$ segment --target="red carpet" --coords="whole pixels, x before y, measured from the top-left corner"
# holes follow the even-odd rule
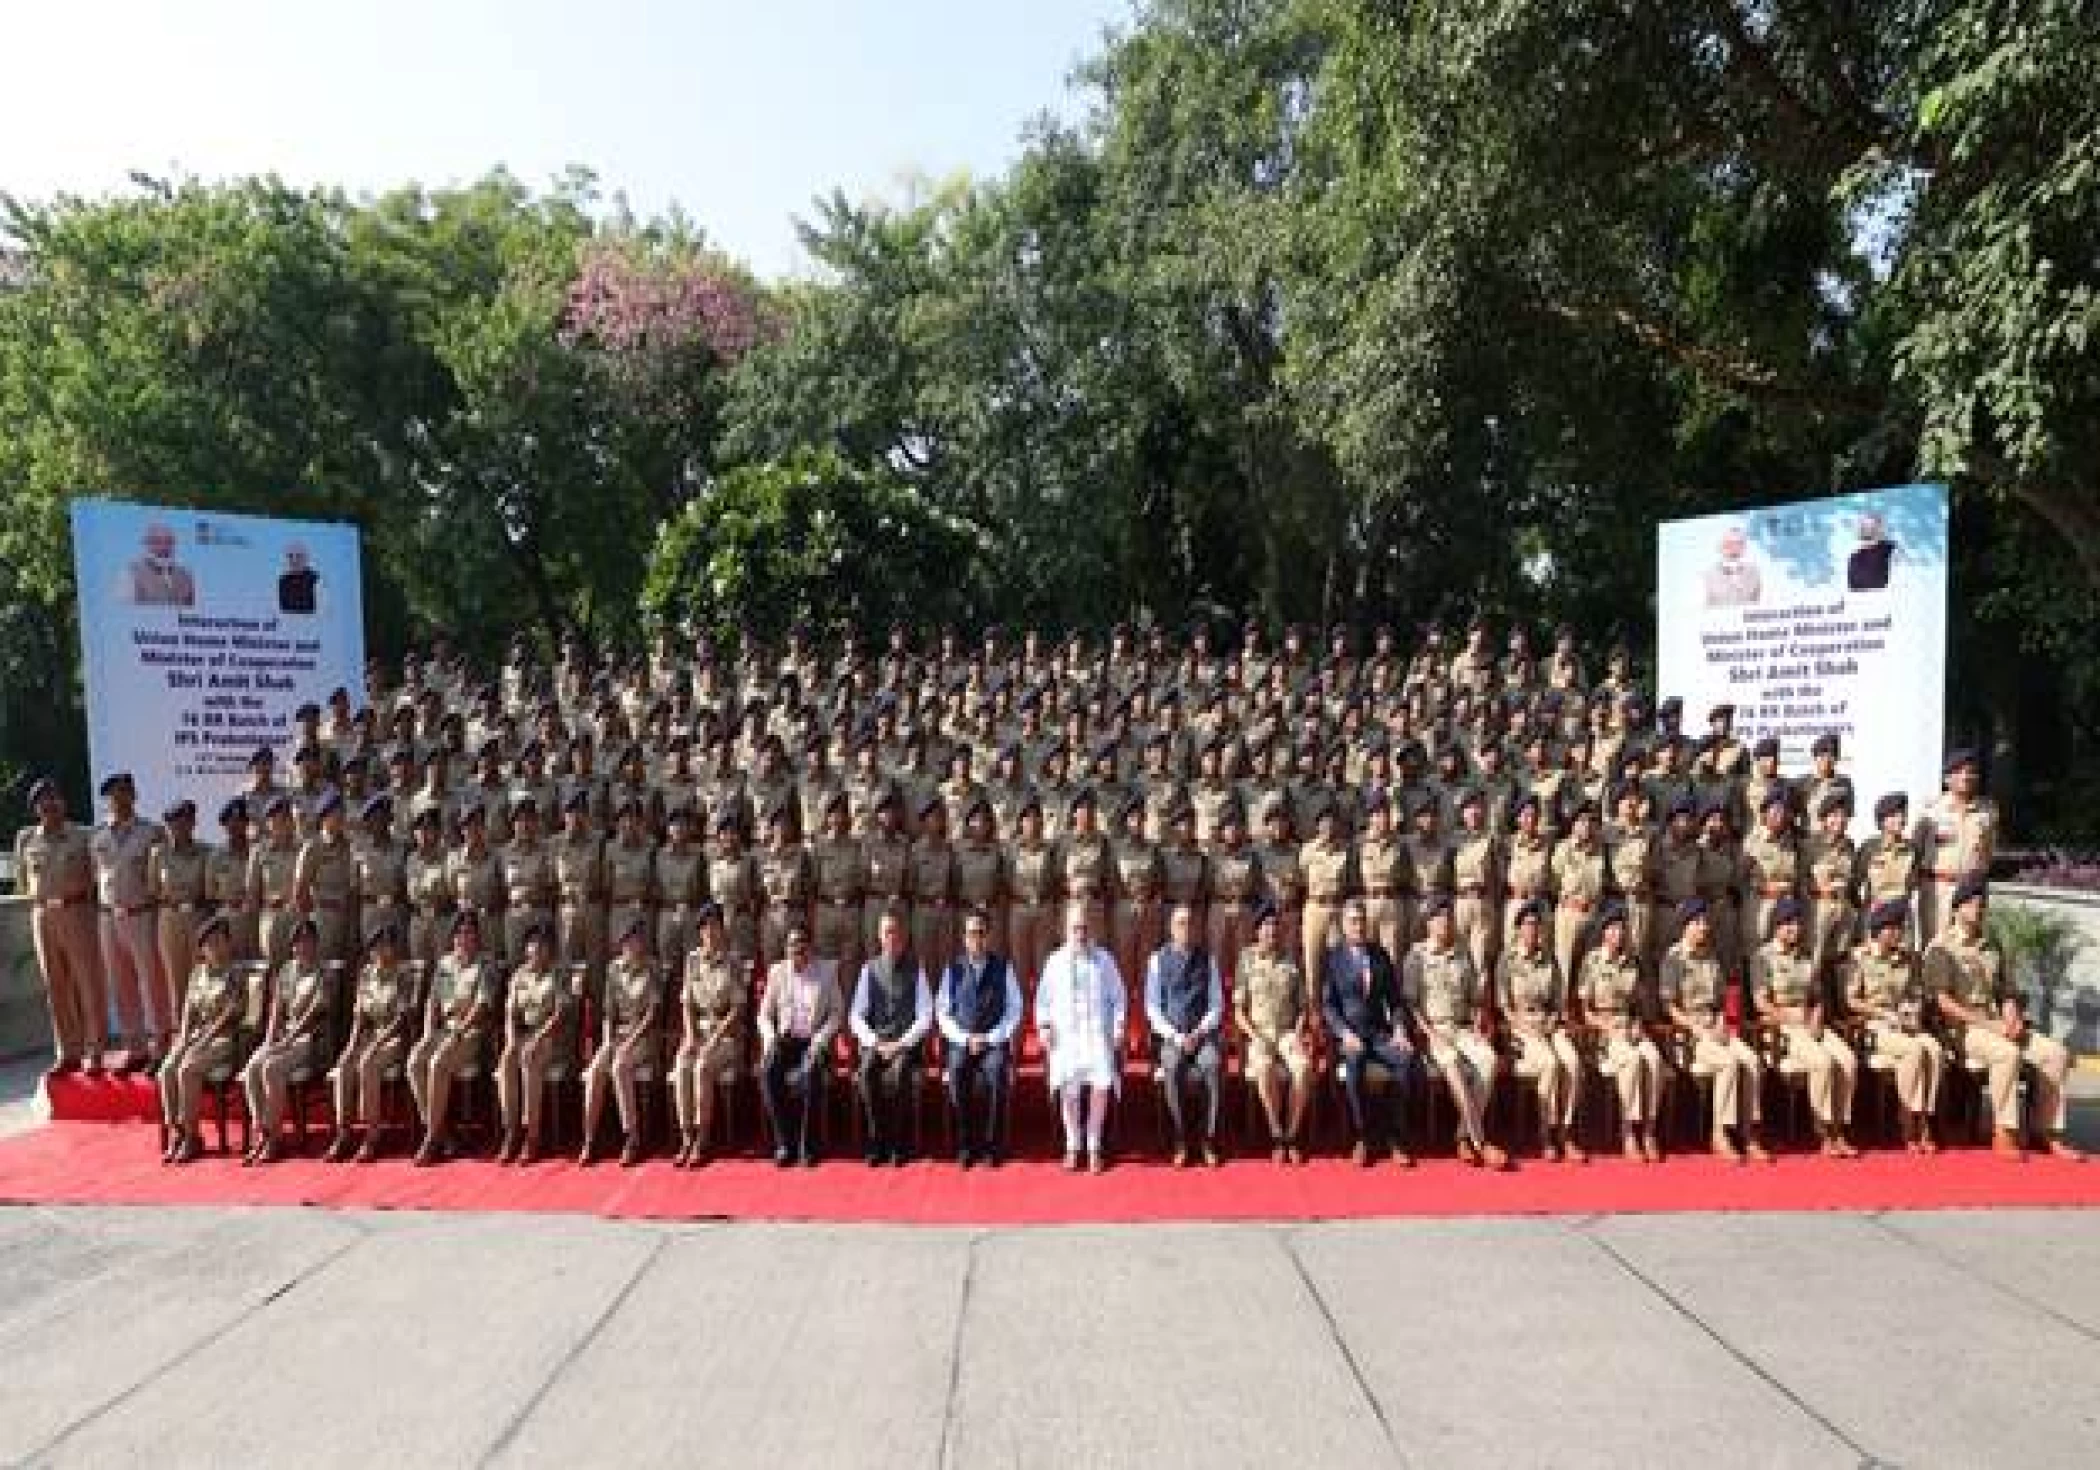
[[[159,1164],[152,1128],[69,1121],[0,1142],[0,1202],[19,1204],[304,1205],[390,1209],[552,1211],[626,1218],[716,1218],[986,1225],[1164,1221],[1302,1220],[1376,1217],[1744,1210],[1857,1210],[2100,1205],[2100,1163],[2002,1162],[1979,1150],[1956,1151],[1928,1161],[1885,1152],[1851,1164],[1798,1155],[1765,1167],[1732,1167],[1695,1155],[1647,1168],[1612,1160],[1579,1167],[1530,1163],[1507,1175],[1484,1174],[1444,1158],[1404,1172],[1385,1164],[1367,1171],[1328,1157],[1293,1170],[1264,1159],[1230,1160],[1224,1169],[1175,1171],[1151,1159],[1121,1163],[1103,1176],[1067,1175],[1052,1161],[1032,1158],[963,1174],[948,1160],[879,1171],[837,1158],[812,1171],[776,1169],[769,1161],[740,1158],[681,1173],[660,1158],[632,1171],[602,1164],[586,1172],[565,1161],[516,1170],[477,1160],[418,1170],[397,1156],[371,1166],[332,1166],[304,1158],[254,1170],[218,1155],[176,1169]]]

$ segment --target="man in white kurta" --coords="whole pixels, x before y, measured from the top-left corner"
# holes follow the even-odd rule
[[[1036,1025],[1047,1062],[1047,1084],[1060,1101],[1066,1147],[1064,1162],[1068,1170],[1078,1169],[1083,1146],[1089,1170],[1098,1173],[1104,1168],[1103,1136],[1110,1095],[1120,1085],[1119,1045],[1124,1033],[1126,1005],[1125,985],[1110,951],[1093,942],[1085,904],[1072,904],[1066,913],[1066,942],[1048,958],[1036,993]]]

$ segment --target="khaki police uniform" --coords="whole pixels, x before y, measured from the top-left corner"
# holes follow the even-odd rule
[[[638,1073],[646,1070],[659,1077],[661,1037],[658,970],[649,960],[631,961],[623,954],[615,956],[607,965],[604,1002],[604,1031],[585,1075],[585,1147],[597,1136],[609,1090],[615,1097],[619,1122],[630,1152],[638,1150],[641,1142],[639,1101],[636,1088]]]
[[[1571,1128],[1579,1095],[1581,1061],[1562,1022],[1563,1004],[1561,981],[1550,950],[1542,939],[1536,949],[1526,949],[1519,938],[1504,953],[1498,965],[1497,989],[1513,1042],[1518,1048],[1514,1069],[1519,1077],[1531,1081],[1536,1091],[1543,1130]]]
[[[1788,1013],[1804,1016],[1821,1001],[1820,984],[1809,952],[1797,944],[1789,949],[1776,937],[1763,945],[1752,959],[1751,978],[1761,1011],[1776,1014],[1784,1047],[1777,1066],[1784,1076],[1805,1076],[1811,1109],[1822,1131],[1841,1129],[1850,1124],[1857,1072],[1857,1056],[1836,1030],[1825,1024],[1813,1025]]]
[[[237,970],[230,966],[223,969],[197,964],[187,985],[181,1026],[157,1075],[164,1120],[169,1127],[193,1135],[197,1126],[203,1088],[211,1073],[231,1066],[238,1044],[238,1030],[248,1000]]]
[[[696,948],[685,957],[680,992],[683,1028],[681,1044],[672,1067],[673,1098],[681,1134],[704,1145],[709,1137],[716,1094],[723,1081],[734,1078],[742,1062],[744,1017],[748,1008],[750,963],[728,948],[713,957]]]
[[[549,1072],[569,1038],[567,1021],[570,1003],[566,973],[557,960],[542,970],[523,963],[512,973],[505,995],[506,1040],[496,1066],[496,1083],[505,1138],[536,1152]]]
[[[1892,1072],[1899,1104],[1910,1117],[1928,1119],[1936,1115],[1947,1051],[1938,1037],[1925,1028],[1917,955],[1902,943],[1886,953],[1872,938],[1854,947],[1845,966],[1845,991],[1851,1007],[1863,1016],[1870,1041],[1869,1068]]]
[[[2062,1044],[2026,1026],[2017,1040],[2006,1036],[1996,1018],[2002,999],[2009,993],[2000,949],[1987,932],[1968,933],[1959,921],[1946,923],[1923,953],[1924,987],[1929,996],[1949,995],[1966,1007],[1989,1014],[1994,1020],[1959,1026],[1960,1048],[1966,1066],[1984,1071],[1996,1129],[2016,1133],[2020,1126],[2019,1074],[2023,1062],[2033,1068],[2032,1116],[2037,1127],[2051,1136],[2061,1136],[2067,1122],[2067,1104],[2064,1083],[2070,1061]]]
[[[242,1081],[250,1112],[264,1141],[274,1138],[287,1111],[289,1083],[294,1074],[318,1075],[325,1067],[323,1052],[330,1034],[334,997],[324,961],[303,967],[295,958],[279,969],[273,982],[266,1034],[243,1070]]]
[[[150,851],[162,841],[161,828],[135,817],[120,826],[107,824],[96,827],[90,840],[100,906],[99,943],[106,991],[116,1010],[118,1029],[126,1041],[137,1049],[168,1034],[179,1020],[173,997],[176,986],[164,980],[160,972],[156,915],[147,872]]]
[[[302,843],[295,866],[294,895],[296,904],[313,919],[317,932],[319,960],[350,960],[356,937],[353,903],[356,881],[352,844],[348,836],[319,830]]]
[[[430,1138],[441,1137],[447,1128],[449,1096],[456,1077],[479,1069],[485,1062],[488,1031],[498,1016],[498,960],[484,953],[465,961],[450,951],[439,959],[429,981],[424,1033],[410,1053],[407,1072],[419,1116]]]
[[[1680,940],[1665,954],[1657,988],[1665,1005],[1688,1014],[1691,1046],[1690,1069],[1693,1076],[1713,1079],[1713,1123],[1717,1143],[1722,1141],[1721,1130],[1730,1126],[1754,1128],[1761,1123],[1762,1062],[1755,1050],[1726,1029],[1722,1015],[1727,980],[1712,943],[1695,952]]]
[[[1622,1125],[1636,1130],[1654,1121],[1658,1113],[1664,1062],[1659,1048],[1643,1031],[1640,1012],[1641,966],[1633,951],[1624,948],[1615,958],[1600,947],[1590,949],[1582,964],[1580,991],[1585,1018],[1601,1039],[1600,1072],[1615,1082]]]
[[[157,913],[157,945],[160,974],[177,987],[185,985],[196,958],[196,931],[209,910],[210,850],[195,840],[179,846],[170,838],[155,845],[148,860],[148,889]],[[173,996],[171,1014],[179,1014],[183,997]]]
[[[400,965],[383,965],[374,959],[359,971],[352,1006],[352,1031],[333,1072],[334,1110],[339,1130],[358,1122],[377,1128],[383,1080],[387,1073],[402,1065],[417,998],[407,969]]]
[[[96,877],[88,830],[68,822],[49,832],[39,825],[23,829],[15,839],[14,854],[17,889],[31,904],[30,928],[34,951],[46,992],[56,1057],[60,1064],[83,1062],[99,1069],[105,1034],[105,1002],[100,959],[97,949]]]
[[[1478,984],[1470,953],[1462,944],[1443,949],[1427,938],[1411,947],[1402,968],[1402,995],[1424,1024],[1429,1048],[1429,1060],[1446,1083],[1456,1109],[1458,1141],[1479,1150],[1487,1145],[1484,1118],[1498,1063],[1492,1042],[1477,1031]]]

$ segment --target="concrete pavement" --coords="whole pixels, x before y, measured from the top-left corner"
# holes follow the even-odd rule
[[[0,1462],[63,1465],[856,1465],[882,1466],[1587,1465],[2090,1465],[2100,1441],[2100,1217],[2074,1212],[1462,1220],[1300,1226],[980,1230],[618,1224],[570,1217],[328,1214],[306,1211],[20,1209],[0,1216]]]

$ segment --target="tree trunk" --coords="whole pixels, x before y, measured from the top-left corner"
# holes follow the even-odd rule
[[[2007,487],[2011,495],[2041,518],[2065,540],[2091,590],[2100,596],[2100,492],[2088,487],[2053,487],[2016,482]]]

